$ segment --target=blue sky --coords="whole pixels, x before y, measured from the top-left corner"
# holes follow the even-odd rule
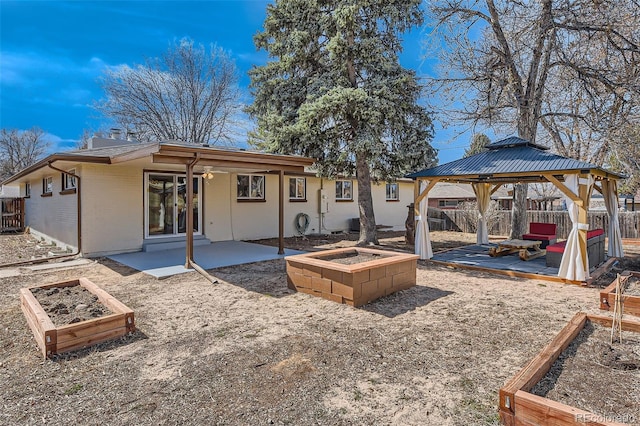
[[[174,40],[186,37],[203,44],[215,43],[230,53],[238,69],[245,102],[250,102],[247,71],[254,65],[265,64],[266,53],[256,51],[251,37],[262,28],[268,2],[263,0],[211,1],[13,1],[1,0],[0,8],[0,127],[25,129],[37,126],[50,134],[53,151],[72,148],[84,129],[104,128],[104,121],[90,105],[104,95],[97,80],[108,66],[143,63],[145,58],[161,56]],[[423,76],[431,70],[421,57],[421,40],[424,36],[422,29],[416,29],[405,36],[402,64]],[[460,158],[471,135],[465,135],[451,143],[451,132],[438,130],[433,145],[440,150],[439,157],[441,163]]]

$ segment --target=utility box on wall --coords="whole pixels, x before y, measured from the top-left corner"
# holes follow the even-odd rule
[[[329,210],[329,201],[327,191],[324,189],[320,189],[318,190],[319,202],[319,213],[324,214],[322,213],[327,213]]]

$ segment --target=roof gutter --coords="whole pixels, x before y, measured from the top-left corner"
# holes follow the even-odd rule
[[[53,154],[20,171],[7,179],[3,182],[1,182],[2,185],[11,183],[31,173],[40,168],[45,167],[56,161],[67,161],[80,162],[109,164],[112,160],[108,157],[76,155],[65,154]]]
[[[72,176],[76,179],[77,212],[77,248],[74,253],[55,256],[11,263],[0,264],[0,268],[10,267],[23,265],[45,263],[51,260],[54,260],[70,258],[78,256],[81,252],[82,247],[81,220],[81,178],[77,175],[53,166],[52,164],[55,160],[52,159],[46,163],[46,166],[56,171]]]

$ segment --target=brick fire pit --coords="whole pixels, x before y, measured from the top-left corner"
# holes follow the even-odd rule
[[[407,289],[416,285],[416,267],[418,255],[355,247],[357,248],[345,248],[285,257],[289,288],[305,293],[357,307],[398,291]]]

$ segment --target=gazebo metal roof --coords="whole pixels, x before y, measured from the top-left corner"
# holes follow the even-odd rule
[[[445,180],[470,183],[479,182],[513,182],[515,176],[517,181],[527,182],[542,182],[546,181],[542,174],[552,174],[558,177],[566,173],[589,173],[595,176],[618,178],[624,177],[618,174],[605,170],[593,164],[565,157],[549,152],[547,148],[517,137],[510,137],[488,145],[487,151],[407,175],[407,177],[414,179],[421,178],[437,178]]]

